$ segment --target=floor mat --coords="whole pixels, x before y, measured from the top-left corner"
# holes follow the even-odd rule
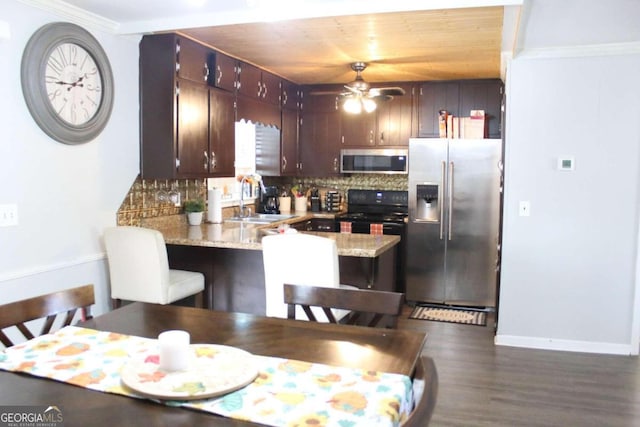
[[[467,324],[481,326],[486,326],[486,312],[473,310],[444,307],[422,306],[416,306],[408,317],[411,319],[428,320],[453,323]]]

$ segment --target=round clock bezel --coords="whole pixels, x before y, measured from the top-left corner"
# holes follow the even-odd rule
[[[110,117],[113,105],[114,92],[113,77],[109,61],[105,52],[97,40],[88,31],[77,25],[64,22],[55,22],[46,25],[37,30],[30,39],[24,51],[21,64],[21,82],[23,94],[29,111],[40,128],[48,135],[56,141],[72,145],[89,142],[97,137],[105,127]],[[102,85],[102,98],[97,110],[93,117],[85,123],[78,125],[74,125],[59,117],[49,100],[45,80],[47,62],[51,52],[59,45],[69,43],[80,46],[91,55],[100,72]]]

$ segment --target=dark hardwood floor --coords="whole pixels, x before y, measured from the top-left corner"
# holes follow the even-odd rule
[[[486,327],[407,319],[412,308],[406,307],[398,323],[398,328],[425,331],[429,334],[423,353],[434,358],[439,377],[439,394],[430,426],[640,426],[640,359],[636,357],[587,354],[495,346],[493,342],[495,321],[492,315]]]

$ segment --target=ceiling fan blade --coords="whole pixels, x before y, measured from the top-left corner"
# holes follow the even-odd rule
[[[401,96],[405,94],[405,90],[400,87],[382,87],[380,88],[371,88],[368,93],[370,97],[385,96]]]
[[[369,95],[368,97],[372,99],[376,102],[384,102],[392,100],[394,97],[390,95],[384,94],[380,95],[373,96]]]
[[[359,89],[355,87],[348,85],[344,85],[344,86],[349,92],[346,93],[360,94],[360,95],[364,93]]]
[[[341,95],[344,93],[343,92],[336,90],[323,91],[319,90],[309,91],[309,95],[313,96],[318,95]]]

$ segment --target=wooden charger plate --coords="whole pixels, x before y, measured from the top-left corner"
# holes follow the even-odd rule
[[[157,349],[137,355],[131,359],[124,366],[121,372],[122,383],[135,392],[146,397],[167,400],[193,400],[210,398],[223,395],[239,389],[253,382],[258,374],[255,358],[249,353],[241,349],[229,346],[209,344],[194,344],[190,346],[192,352],[188,371],[167,372],[159,368],[159,353]]]

